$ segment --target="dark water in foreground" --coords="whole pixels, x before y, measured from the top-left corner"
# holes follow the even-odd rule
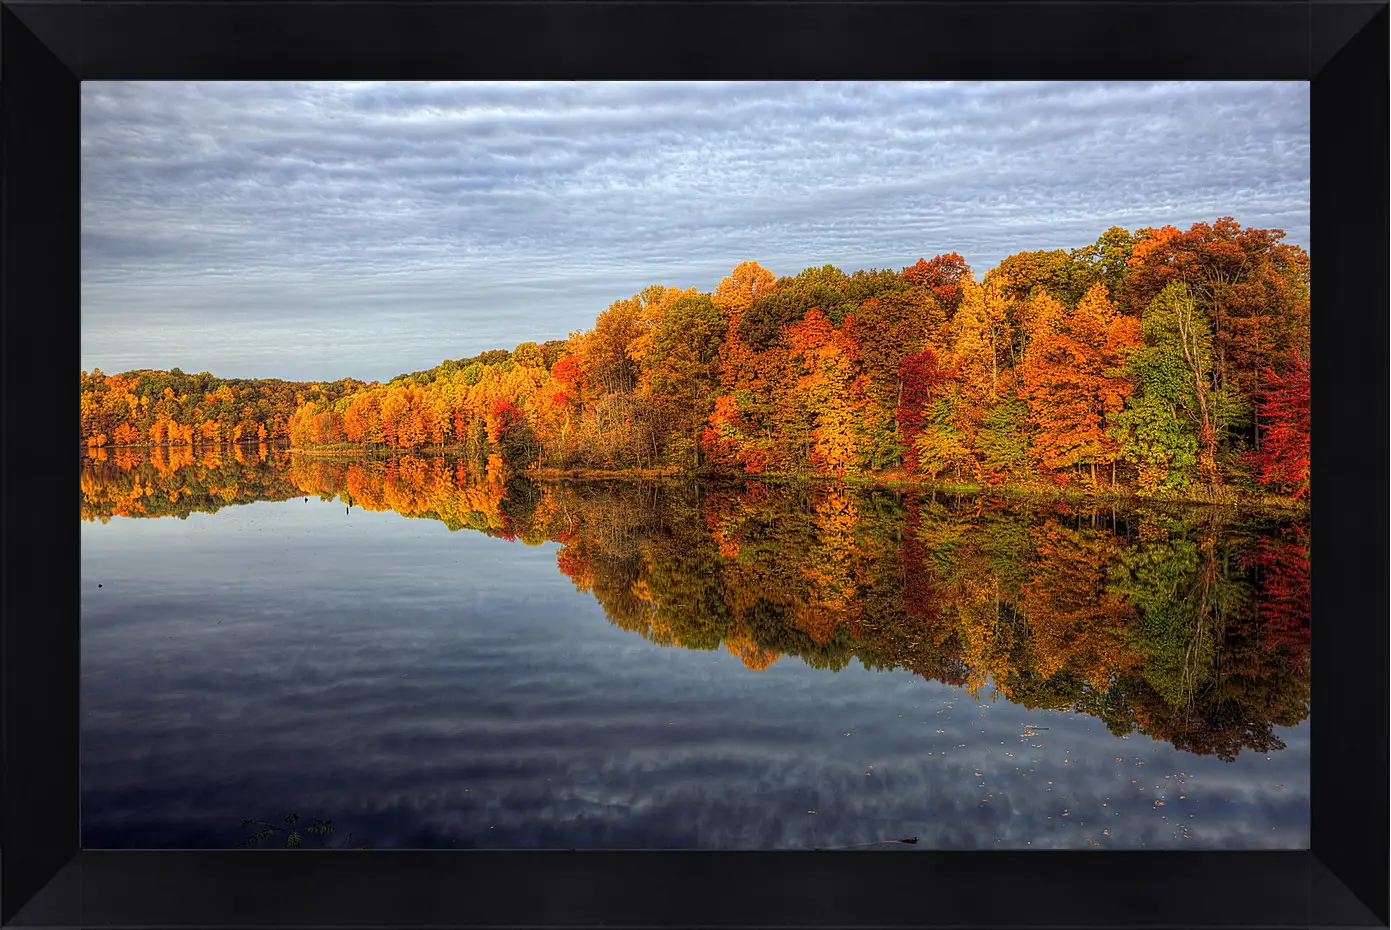
[[[253,450],[111,455],[82,471],[83,844],[89,847],[236,847],[242,820],[332,819],[336,843],[383,847],[839,847],[917,835],[918,848],[1307,848],[1309,837],[1308,537],[1306,524],[1243,513],[1178,507],[1129,510],[826,487],[534,484],[427,457],[375,461],[307,459]]]

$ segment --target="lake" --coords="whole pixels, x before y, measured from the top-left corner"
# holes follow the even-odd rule
[[[101,451],[81,469],[82,843],[89,848],[232,848],[270,823],[312,845],[433,848],[1303,849],[1309,846],[1309,540],[1307,519],[1226,508],[1098,503],[773,482],[537,482],[441,456],[315,458],[255,447]],[[331,837],[304,831],[318,819],[332,821]],[[285,846],[285,833],[272,831],[257,846]]]

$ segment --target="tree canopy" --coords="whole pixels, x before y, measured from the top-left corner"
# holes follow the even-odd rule
[[[483,352],[376,384],[227,380],[178,372],[81,373],[81,440],[88,447],[266,442],[302,447],[458,448],[482,464],[495,458],[509,468],[680,469],[751,475],[885,476],[975,484],[1126,490],[1144,495],[1308,495],[1309,258],[1278,229],[1248,229],[1226,217],[1189,228],[1108,229],[1090,246],[1013,254],[979,278],[955,251],[917,260],[899,270],[844,271],[829,264],[781,278],[752,260],[740,263],[710,292],[654,285],[599,312],[592,328],[557,340]]]

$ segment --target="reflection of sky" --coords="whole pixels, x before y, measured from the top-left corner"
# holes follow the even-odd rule
[[[920,847],[1308,848],[1308,724],[1278,732],[1288,748],[1269,757],[1244,751],[1235,763],[1187,754],[1139,735],[1117,740],[1093,717],[1022,709],[900,672],[814,670],[790,656],[755,674],[728,653],[661,648],[607,623],[599,605],[555,569],[556,544],[529,547],[390,513],[369,513],[313,499],[235,507],[182,520],[117,520],[82,526],[84,844],[96,847],[227,847],[240,839],[240,818],[277,819],[288,811],[327,819],[375,847],[839,847],[916,834]],[[1047,728],[1025,739],[1023,723]]]

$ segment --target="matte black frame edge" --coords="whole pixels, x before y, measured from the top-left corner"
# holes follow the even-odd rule
[[[0,307],[2,331],[0,478],[4,568],[0,701],[4,820],[0,822],[0,923],[16,926],[1089,926],[1387,926],[1386,753],[1365,753],[1366,731],[1386,736],[1387,490],[1353,480],[1355,466],[1387,461],[1386,418],[1387,93],[1386,5],[1250,1],[1234,3],[713,4],[708,7],[625,4],[454,5],[202,3],[0,3]],[[51,379],[69,377],[80,335],[78,155],[79,79],[339,79],[357,77],[755,78],[1312,79],[1312,251],[1319,253],[1315,304],[1332,307],[1314,325],[1314,612],[1322,619],[1313,642],[1321,706],[1358,708],[1321,717],[1313,748],[1313,830],[1312,852],[921,853],[701,852],[215,852],[78,850],[78,528],[54,523],[47,501],[69,495],[77,451],[70,429],[77,387],[52,388]],[[1356,758],[1358,809],[1344,814],[1348,760]],[[510,35],[522,42],[477,41],[479,33]],[[1370,9],[1370,24],[1344,35]]]

